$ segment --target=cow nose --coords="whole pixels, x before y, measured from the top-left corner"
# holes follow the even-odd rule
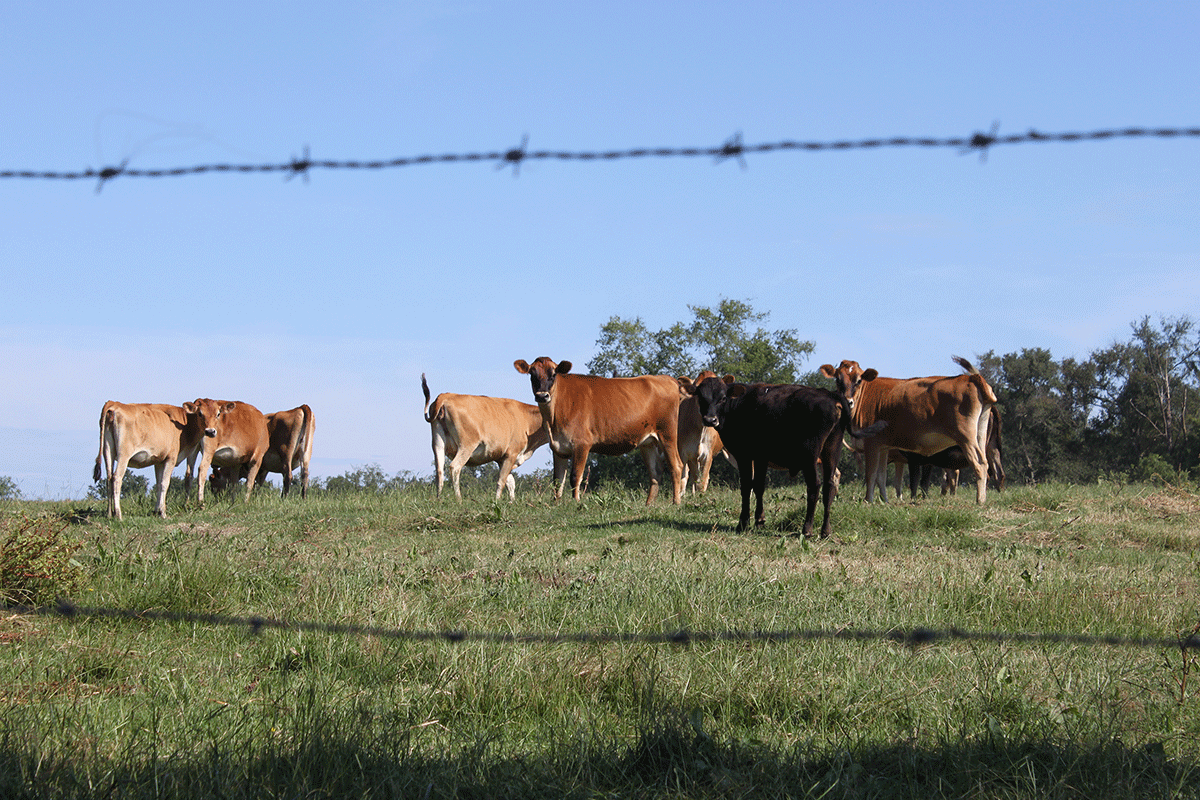
[[[534,392],[535,401],[540,404],[548,403],[550,398],[549,392]]]
[[[703,424],[710,427],[717,428],[718,426],[718,418],[714,415],[712,416],[707,416],[703,417]]]
[[[217,433],[216,428],[206,428],[204,432],[205,436],[210,437],[215,437]]]

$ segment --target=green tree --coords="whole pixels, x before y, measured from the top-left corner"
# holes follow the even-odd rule
[[[0,500],[15,500],[21,498],[21,491],[17,483],[13,478],[6,476],[0,476]]]
[[[801,363],[813,352],[814,342],[800,340],[795,329],[768,331],[760,325],[769,317],[769,312],[756,312],[748,302],[723,298],[715,307],[687,306],[694,316],[690,322],[680,322],[658,331],[650,331],[640,317],[630,320],[614,316],[602,326],[595,357],[586,365],[590,373],[604,375],[627,376],[647,374],[693,375],[700,370],[710,369],[719,374],[734,374],[739,380],[749,382],[794,383]]]
[[[1130,340],[1093,353],[1100,410],[1094,421],[1094,428],[1104,443],[1104,457],[1132,468],[1150,456],[1160,456],[1176,470],[1193,470],[1197,465],[1197,414],[1200,410],[1200,336],[1192,319],[1186,316],[1178,318],[1161,318],[1157,326],[1152,325],[1148,316],[1130,325],[1134,334]]]

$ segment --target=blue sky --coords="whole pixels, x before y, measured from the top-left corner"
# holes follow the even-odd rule
[[[805,369],[849,358],[893,376],[954,373],[950,357],[1046,346],[1056,357],[1079,356],[1127,337],[1132,320],[1200,311],[1200,140],[1145,140],[995,147],[985,160],[944,148],[769,154],[716,164],[710,158],[524,163],[518,176],[487,163],[420,166],[383,171],[314,171],[307,181],[272,174],[114,180],[97,193],[95,182],[0,180],[5,297],[0,318],[0,469],[30,497],[75,498],[87,493],[104,401],[181,403],[202,396],[249,401],[267,412],[309,403],[317,418],[313,470],[328,477],[362,465],[431,474],[428,428],[421,416],[420,374],[440,390],[532,399],[511,361],[544,355],[585,365],[609,316],[640,317],[653,329],[690,318],[689,306],[740,298],[817,346]],[[1001,133],[1200,125],[1200,6],[1193,2],[831,3],[530,3],[485,1],[410,3],[6,3],[0,6],[0,63],[7,78],[0,124],[0,169],[75,170],[120,164],[143,169],[214,163],[279,163],[301,155],[340,160],[505,150],[529,136],[529,148],[573,151],[718,145],[739,131],[747,143],[908,136],[967,136],[999,122]]]

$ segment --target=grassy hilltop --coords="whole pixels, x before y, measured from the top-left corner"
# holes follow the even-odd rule
[[[1200,626],[1200,493],[1193,486],[1160,484],[1013,487],[980,508],[968,496],[869,507],[858,501],[862,485],[847,485],[833,508],[835,536],[826,541],[795,539],[805,489],[794,485],[769,491],[766,529],[735,535],[738,496],[728,488],[646,508],[641,491],[600,490],[578,505],[526,490],[514,504],[492,502],[490,487],[474,487],[463,504],[435,500],[428,485],[392,492],[315,493],[306,501],[258,492],[249,504],[216,501],[199,510],[174,503],[165,522],[149,516],[149,504],[128,503],[123,524],[105,519],[102,503],[0,502],[5,583],[36,603],[61,590],[80,608],[134,612],[115,616],[3,615],[0,622],[0,797],[826,797],[1200,797],[1200,652],[1171,644]],[[915,629],[1006,634],[1064,634],[1078,638],[984,636],[903,641]],[[734,635],[676,645],[646,638],[681,631]],[[39,551],[43,584],[9,569]],[[243,623],[253,617],[297,623],[287,628]],[[1152,640],[1152,644],[1101,644],[1103,637]],[[461,641],[412,633],[467,632]],[[507,634],[536,634],[531,641],[500,640]],[[767,640],[754,632],[804,634]]]

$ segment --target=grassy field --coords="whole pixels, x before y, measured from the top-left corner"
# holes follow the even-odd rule
[[[0,615],[0,798],[407,797],[1200,798],[1200,652],[1171,644],[1200,626],[1200,494],[1194,486],[1160,485],[1012,488],[978,508],[970,496],[867,507],[858,484],[844,487],[829,541],[799,540],[803,487],[770,490],[766,529],[736,535],[737,495],[727,489],[647,508],[641,491],[599,491],[579,505],[529,493],[495,504],[483,489],[460,505],[421,487],[395,494],[311,495],[307,501],[258,493],[250,503],[211,502],[202,510],[173,504],[166,522],[149,516],[149,504],[126,504],[123,524],[105,519],[102,504],[1,503],[0,539],[41,534],[77,542],[75,605],[156,615]],[[877,634],[918,630],[1072,635],[1083,639],[946,638],[915,645]],[[645,638],[682,630],[698,633],[809,632],[794,638],[733,636],[675,645]],[[293,621],[291,629],[197,620],[202,614]],[[1159,644],[1102,644],[1086,636],[1155,639]],[[480,634],[459,641],[410,635],[441,630]],[[506,634],[537,634],[532,641],[499,641]],[[622,642],[577,634],[628,634]]]

